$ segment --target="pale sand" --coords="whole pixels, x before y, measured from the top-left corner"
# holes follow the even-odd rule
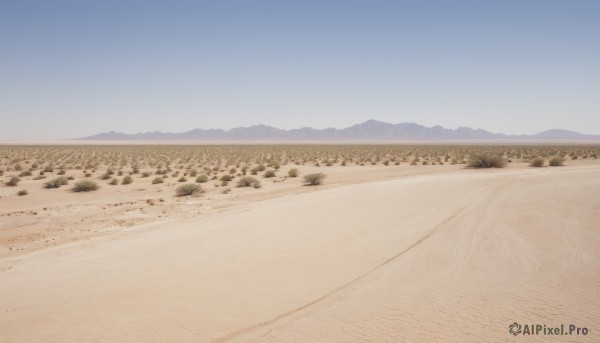
[[[0,263],[0,333],[2,342],[30,342],[108,341],[175,342],[245,341],[252,342],[358,342],[439,341],[444,342],[552,341],[552,336],[515,337],[508,333],[509,323],[574,324],[589,328],[588,336],[557,337],[563,341],[599,341],[600,325],[600,166],[591,164],[554,168],[511,167],[503,170],[413,169],[373,168],[347,182],[338,181],[353,170],[328,173],[330,185],[316,188],[278,185],[270,196],[239,189],[240,197],[206,209],[206,197],[174,201],[165,193],[166,205],[154,205],[143,218],[152,217],[162,208],[188,214],[177,221],[165,214],[164,222],[134,226],[130,230],[83,236],[72,243],[14,252],[5,250]],[[53,204],[60,210],[61,197]],[[2,218],[2,223],[21,223]],[[71,231],[75,224],[63,223]]]

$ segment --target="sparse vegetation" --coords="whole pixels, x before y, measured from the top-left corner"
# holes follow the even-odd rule
[[[24,196],[29,194],[27,190],[24,189],[17,192],[18,197],[19,196]]]
[[[125,185],[130,184],[133,182],[133,178],[130,176],[125,176],[122,181],[121,184]]]
[[[195,146],[0,146],[0,181],[8,186],[19,186],[23,183],[34,184],[39,187],[58,188],[65,179],[57,179],[61,175],[68,180],[79,179],[84,176],[101,184],[100,179],[106,180],[109,185],[128,184],[128,175],[137,182],[135,174],[144,177],[154,176],[144,184],[165,184],[155,190],[178,188],[175,181],[181,180],[181,184],[194,181],[199,184],[213,180],[216,187],[222,187],[233,181],[240,187],[260,187],[260,182],[244,183],[242,178],[251,175],[256,179],[279,177],[268,184],[313,172],[319,168],[332,168],[336,166],[375,168],[396,165],[417,169],[424,165],[429,169],[440,168],[444,165],[454,168],[464,165],[473,168],[501,167],[510,162],[517,169],[543,159],[548,166],[561,166],[566,159],[575,164],[592,162],[600,152],[600,146],[594,145],[504,145],[498,146],[482,145],[284,145],[215,145],[201,147]],[[175,182],[167,182],[171,176]]]
[[[190,196],[199,194],[201,191],[201,187],[198,185],[194,184],[190,184],[188,183],[177,187],[176,191],[176,195],[179,196]]]
[[[86,192],[95,191],[99,189],[99,186],[94,182],[90,180],[83,180],[75,183],[73,190],[75,192]]]
[[[305,184],[313,186],[314,185],[320,185],[325,177],[326,176],[322,173],[315,173],[311,174],[305,175],[303,179],[304,179]]]

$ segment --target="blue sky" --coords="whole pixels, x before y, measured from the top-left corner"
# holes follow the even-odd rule
[[[285,1],[54,1],[0,0],[0,139],[49,139],[78,137],[111,130],[134,132],[159,130],[177,132],[197,128],[229,128],[263,123],[283,128],[309,127],[344,127],[370,119],[392,122],[416,122],[427,126],[440,125],[451,128],[467,126],[505,133],[533,133],[556,127],[600,135],[600,1],[507,0],[501,1],[375,1]]]

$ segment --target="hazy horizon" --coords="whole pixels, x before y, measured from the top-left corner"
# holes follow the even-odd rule
[[[226,129],[262,124],[284,129],[346,127],[372,119],[391,123],[412,122],[429,127],[439,125],[452,130],[464,126],[503,134],[532,134],[551,129],[563,129],[588,134],[600,134],[600,37],[600,3],[595,1],[513,1],[491,2],[469,1],[310,1],[298,2],[276,1],[241,2],[180,1],[165,3],[152,1],[54,2],[30,1],[0,1],[0,112],[4,121],[0,128],[0,140],[62,139],[84,137],[108,131],[131,133],[152,131],[183,132],[193,129]]]

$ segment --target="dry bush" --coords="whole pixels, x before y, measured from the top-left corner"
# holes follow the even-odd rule
[[[549,162],[549,166],[563,166],[564,160],[564,158],[560,157],[552,157]]]
[[[17,192],[18,197],[19,196],[23,196],[28,195],[28,191],[24,189]]]
[[[125,176],[122,181],[121,184],[125,185],[130,184],[133,182],[133,178],[130,176]]]
[[[255,178],[249,176],[245,176],[245,177],[240,178],[237,183],[238,187],[248,187],[253,186],[254,188],[260,188],[260,181]]]
[[[265,172],[264,175],[265,178],[271,178],[276,176],[276,174],[274,170],[269,170]]]
[[[44,187],[48,189],[57,188],[61,187],[61,186],[69,184],[68,183],[68,179],[65,177],[57,177],[45,183],[44,182]]]
[[[199,183],[204,183],[209,181],[209,177],[205,174],[203,174],[201,175],[196,178],[196,182]]]
[[[179,196],[189,196],[196,195],[200,193],[201,193],[201,188],[199,185],[193,184],[185,184],[178,187],[177,187],[176,191],[176,195]]]
[[[153,179],[152,184],[159,184],[164,182],[163,178],[161,177],[157,177]]]
[[[545,160],[542,158],[541,158],[537,157],[539,158],[534,158],[531,162],[529,166],[532,167],[544,167],[545,165]]]
[[[498,156],[485,155],[473,154],[470,158],[467,164],[468,168],[503,168],[506,166],[506,161],[502,157]]]
[[[288,176],[291,177],[297,177],[299,173],[299,170],[296,168],[291,168],[288,172]]]
[[[326,176],[322,173],[315,173],[311,174],[305,175],[303,179],[304,179],[305,184],[310,185],[320,185],[325,177]]]
[[[18,185],[18,183],[22,180],[18,177],[16,176],[12,176],[5,184],[8,186],[12,186],[13,187]]]
[[[84,180],[76,182],[72,190],[75,192],[86,192],[95,191],[99,189],[99,186],[94,182],[90,180]]]

